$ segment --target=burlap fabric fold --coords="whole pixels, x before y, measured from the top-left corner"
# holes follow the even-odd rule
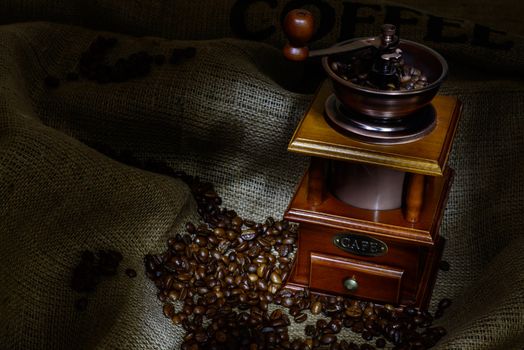
[[[155,159],[215,183],[226,205],[247,219],[262,220],[269,215],[281,217],[289,199],[309,160],[286,152],[288,140],[313,95],[287,91],[287,83],[297,77],[298,69],[283,60],[277,47],[283,43],[278,20],[290,2],[190,2],[176,2],[170,7],[163,1],[134,1],[124,6],[116,2],[34,1],[29,2],[5,1],[0,6],[3,24],[0,28],[0,238],[0,349],[118,349],[177,349],[183,332],[163,317],[154,286],[143,275],[142,258],[146,253],[163,251],[167,237],[182,230],[186,221],[196,219],[195,205],[186,186],[177,180],[121,164],[95,151],[82,142],[106,145],[118,151],[128,150],[141,159]],[[522,349],[524,345],[524,285],[523,194],[524,86],[522,82],[524,38],[491,31],[482,26],[408,10],[401,15],[418,19],[399,27],[403,36],[439,49],[450,61],[450,75],[440,92],[458,96],[465,106],[450,161],[456,175],[440,233],[448,239],[443,258],[451,263],[451,271],[439,273],[431,307],[444,296],[455,302],[440,322],[449,332],[436,349]],[[48,74],[60,77],[77,66],[79,56],[99,34],[116,36],[120,41],[109,57],[113,60],[140,50],[168,55],[173,48],[196,47],[196,57],[176,64],[154,67],[148,77],[103,85],[86,80],[64,83],[56,89],[47,89],[42,82]],[[83,249],[115,248],[125,256],[121,266],[135,268],[139,275],[133,280],[122,274],[99,285],[85,312],[76,312],[73,306],[76,295],[70,288],[71,270]],[[332,12],[336,21],[314,46],[326,46],[349,34],[356,36],[374,34],[384,19],[392,19],[396,11],[377,1],[361,2],[358,17],[374,17],[374,21],[346,29],[344,19],[354,2],[327,2],[322,13],[328,24]],[[303,325],[292,326],[292,338],[302,335]]]

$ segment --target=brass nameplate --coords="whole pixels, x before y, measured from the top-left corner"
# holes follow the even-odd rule
[[[333,244],[339,248],[349,253],[361,256],[372,257],[382,256],[387,253],[388,249],[387,244],[379,240],[368,236],[355,234],[351,233],[341,233],[334,236],[333,240]]]

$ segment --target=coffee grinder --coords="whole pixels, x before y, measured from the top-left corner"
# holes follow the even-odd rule
[[[447,72],[447,64],[440,54],[421,44],[398,38],[394,25],[384,25],[380,36],[344,41],[328,49],[309,51],[307,44],[313,34],[313,15],[304,9],[290,11],[284,22],[284,30],[289,40],[283,52],[288,59],[299,61],[315,56],[322,56],[322,65],[329,78],[318,90],[313,101],[297,127],[288,146],[289,151],[312,157],[310,165],[298,186],[284,216],[287,220],[301,224],[294,267],[285,287],[292,289],[308,288],[314,292],[331,295],[352,296],[382,304],[411,305],[424,309],[429,303],[444,245],[439,229],[454,173],[447,163],[462,106],[456,97],[436,95]]]

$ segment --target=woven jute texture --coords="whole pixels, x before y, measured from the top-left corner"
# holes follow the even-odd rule
[[[204,1],[120,1],[7,0],[0,3],[0,47],[0,287],[0,349],[173,349],[179,346],[183,332],[163,316],[154,285],[143,275],[143,255],[162,252],[168,237],[182,230],[186,221],[197,221],[196,207],[186,186],[180,181],[124,165],[93,150],[84,143],[107,145],[116,151],[131,151],[140,159],[156,159],[216,184],[225,206],[236,210],[242,217],[260,221],[269,216],[281,217],[309,160],[285,151],[294,129],[313,96],[291,92],[286,89],[300,70],[282,58],[278,48],[283,42],[279,24],[281,13],[294,2]],[[442,19],[443,23],[456,23],[438,30],[439,17],[404,9],[400,17],[417,19],[399,28],[403,37],[430,45],[449,59],[450,74],[440,93],[457,96],[465,105],[449,163],[457,171],[440,232],[447,240],[444,256],[452,270],[439,273],[430,309],[444,296],[453,299],[453,305],[439,322],[449,331],[436,349],[522,349],[524,345],[524,256],[523,219],[524,171],[524,38],[493,32],[466,21]],[[110,61],[140,50],[169,55],[173,48],[196,47],[195,58],[157,67],[145,78],[102,85],[84,79],[47,90],[42,82],[48,74],[60,77],[77,66],[79,56],[98,35],[118,37],[119,43],[110,53]],[[78,295],[70,289],[71,271],[84,249],[117,249],[125,256],[120,266],[135,268],[139,275],[132,280],[123,274],[102,282],[90,299],[86,312],[75,312],[73,304]],[[377,1],[358,1],[368,7],[357,10],[360,17],[374,17],[372,23],[356,23],[353,36],[372,35],[396,9]],[[343,14],[356,2],[309,2],[327,4],[335,16],[334,28],[313,46],[325,46],[340,40]],[[303,335],[303,325],[291,326],[291,338]],[[275,32],[253,37],[253,33],[272,26]]]

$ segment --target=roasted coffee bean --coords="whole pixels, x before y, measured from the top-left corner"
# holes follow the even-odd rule
[[[175,325],[177,325],[181,323],[183,319],[180,314],[175,314],[171,319],[172,323]]]
[[[313,340],[312,338],[307,338],[304,342],[304,349],[308,349],[306,350],[312,349],[318,347],[319,343],[318,339]]]
[[[363,310],[363,314],[365,318],[369,317],[375,313],[373,306],[368,306]]]
[[[282,305],[289,308],[290,307],[293,305],[294,305],[295,301],[292,297],[286,297],[288,298],[284,298],[282,302]]]
[[[364,330],[361,335],[364,340],[368,341],[372,339],[373,338],[373,334],[369,331],[368,330]]]
[[[197,235],[194,239],[194,243],[201,247],[206,247],[208,242],[208,241],[207,237],[201,235]]]
[[[270,276],[270,279],[272,283],[277,284],[281,284],[282,282],[281,276],[277,273],[276,272],[272,272]]]
[[[270,318],[272,320],[274,320],[282,318],[283,314],[282,310],[280,309],[276,309],[271,313]]]
[[[409,316],[413,316],[417,315],[418,312],[417,311],[414,307],[408,306],[404,308],[404,313],[408,315]]]
[[[253,240],[256,236],[256,230],[252,229],[248,229],[243,231],[242,230],[241,236],[240,234],[241,239],[245,241],[249,241]]]
[[[317,320],[316,325],[316,329],[320,331],[324,329],[325,327],[326,329],[327,324],[326,320],[322,319],[318,319],[320,320]]]
[[[403,339],[403,333],[400,329],[396,329],[395,331],[394,329],[391,335],[392,341],[395,345],[399,345],[402,343]]]
[[[328,323],[327,327],[330,331],[334,333],[338,333],[341,331],[342,327],[342,321],[339,319],[333,319]]]
[[[171,319],[175,314],[175,309],[173,305],[169,303],[165,303],[163,307],[163,313],[166,318],[170,318]]]
[[[232,218],[231,222],[233,226],[241,227],[243,225],[243,221],[241,217],[237,216],[233,218]]]
[[[448,298],[444,298],[440,300],[437,307],[443,310],[448,308],[451,304],[451,300]]]
[[[320,343],[326,345],[333,343],[337,341],[337,339],[336,335],[330,334],[324,334],[320,339]]]
[[[288,237],[284,239],[282,243],[285,245],[291,245],[295,244],[295,238],[293,237]]]
[[[364,329],[364,324],[362,322],[358,321],[352,325],[351,330],[356,333],[362,333],[362,332]]]
[[[429,314],[425,314],[424,316],[424,320],[420,325],[420,327],[428,327],[432,325],[434,318]]]
[[[317,301],[313,303],[312,302],[310,310],[313,315],[317,315],[321,313],[322,311],[322,303],[318,301]]]
[[[299,306],[295,304],[290,307],[288,312],[290,316],[294,317],[301,312],[302,309]]]
[[[257,282],[257,289],[261,291],[266,291],[268,289],[268,285],[266,281],[262,279],[259,279]]]
[[[201,330],[200,330],[196,332],[194,337],[197,342],[199,343],[203,343],[207,341],[208,337],[205,331]]]
[[[281,319],[275,319],[271,320],[270,325],[273,327],[278,327],[287,326],[288,324],[284,318],[279,318]]]
[[[350,307],[345,310],[345,314],[349,317],[354,318],[360,318],[362,315],[362,309],[361,311],[360,307]]]
[[[204,314],[206,312],[206,308],[203,306],[197,305],[199,306],[194,307],[193,312],[194,314],[199,315]]]
[[[219,343],[225,343],[227,341],[227,337],[226,333],[220,330],[216,332],[214,336],[215,340]]]
[[[188,289],[183,287],[184,288],[181,288],[178,295],[180,301],[181,300],[186,300],[186,298],[188,293]]]
[[[315,326],[311,325],[307,325],[304,330],[305,334],[305,335],[310,337],[314,335],[316,332]]]
[[[133,278],[137,276],[137,274],[135,270],[131,268],[127,268],[125,271],[125,273],[128,277]]]
[[[343,320],[343,326],[347,328],[351,328],[355,322],[355,319],[345,318]]]
[[[299,313],[294,317],[294,321],[297,323],[301,323],[307,320],[307,314],[303,313]]]
[[[196,230],[196,228],[194,224],[190,222],[189,222],[187,223],[186,224],[186,230],[189,234],[193,234]]]
[[[276,294],[280,288],[280,285],[276,284],[270,283],[268,285],[268,291],[272,294]]]
[[[251,273],[253,274],[248,274],[248,276],[247,276],[250,281],[250,282],[254,283],[258,281],[259,278],[257,274],[255,274]]]

